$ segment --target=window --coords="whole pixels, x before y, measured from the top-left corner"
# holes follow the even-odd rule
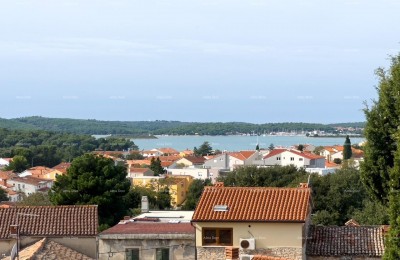
[[[276,157],[277,160],[281,160],[281,157]]]
[[[290,157],[290,161],[294,161],[294,157]]]
[[[169,260],[169,248],[157,248],[156,251],[156,260]]]
[[[299,158],[299,161],[303,161],[303,158]]]
[[[230,228],[203,228],[203,237],[202,242],[203,240],[203,246],[211,245],[224,246],[232,246],[233,244],[233,230]]]
[[[128,260],[138,260],[140,259],[139,254],[139,249],[137,248],[128,248],[130,249],[126,249],[126,254],[124,255],[126,255],[125,259]]]

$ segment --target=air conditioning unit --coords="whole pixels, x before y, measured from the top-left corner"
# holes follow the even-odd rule
[[[240,241],[240,249],[254,250],[255,248],[255,239],[253,238],[245,238],[247,239],[241,238]]]
[[[254,256],[252,255],[241,255],[240,258],[240,260],[252,260]]]

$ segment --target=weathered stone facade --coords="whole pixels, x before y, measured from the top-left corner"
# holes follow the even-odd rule
[[[297,260],[302,260],[303,258],[302,248],[297,248],[282,247],[278,248],[259,249],[253,250],[240,250],[240,255],[244,254],[249,255],[264,255],[280,257],[284,257],[288,259]],[[225,247],[197,247],[197,254],[198,260],[226,260],[225,253]]]
[[[152,260],[156,259],[156,248],[169,248],[169,255],[170,259],[176,260],[193,259],[195,255],[195,246],[194,235],[156,234],[148,234],[146,235],[100,235],[99,242],[99,255],[98,259],[103,260],[109,259],[118,260],[126,260],[126,250],[132,248],[136,248],[140,250],[140,259],[145,260]]]
[[[224,260],[226,259],[225,254],[225,247],[197,247],[197,259],[200,260]]]

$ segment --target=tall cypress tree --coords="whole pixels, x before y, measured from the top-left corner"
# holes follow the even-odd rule
[[[349,137],[347,134],[344,145],[343,146],[343,160],[347,160],[351,158],[352,156],[351,142]]]
[[[387,71],[381,68],[375,72],[379,79],[379,84],[376,88],[378,93],[378,100],[373,102],[371,107],[367,106],[364,110],[365,115],[367,120],[364,132],[367,141],[364,147],[364,161],[361,165],[361,177],[371,195],[386,205],[388,201],[389,185],[390,176],[389,172],[394,167],[394,155],[397,148],[397,142],[394,137],[400,123],[400,55],[392,58],[391,68]]]
[[[400,55],[392,58],[390,70],[378,69],[376,73],[379,78],[379,84],[377,88],[379,99],[373,103],[372,107],[364,109],[367,121],[365,132],[367,142],[364,148],[364,163],[361,164],[361,176],[369,191],[373,196],[385,204],[389,202],[390,228],[389,236],[386,240],[386,245],[384,259],[400,259],[400,154],[400,62]]]

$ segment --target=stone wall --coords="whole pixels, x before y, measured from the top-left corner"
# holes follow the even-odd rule
[[[271,256],[282,257],[293,260],[302,260],[303,258],[303,252],[302,248],[283,247],[279,247],[280,248],[255,249],[257,250],[240,250],[240,254],[255,255],[266,255]]]
[[[283,257],[294,260],[302,260],[302,248],[288,248],[283,247],[281,248],[257,249],[255,250],[240,250],[240,255],[244,254],[249,255],[258,255],[256,254],[264,255],[280,257]],[[225,253],[225,247],[197,247],[197,254],[198,260],[226,260]]]
[[[224,260],[226,259],[225,254],[225,247],[197,247],[197,259],[200,260]]]

